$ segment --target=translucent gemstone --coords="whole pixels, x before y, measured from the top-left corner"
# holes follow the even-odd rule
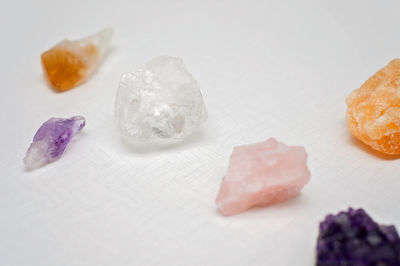
[[[227,173],[223,179],[216,202],[220,212],[224,215],[233,215],[241,213],[254,206],[266,206],[289,199],[299,194],[304,185],[307,184],[310,178],[310,174],[307,164],[307,155],[304,148],[299,146],[289,146],[274,139],[274,137],[259,143],[235,147],[231,156]]]
[[[112,29],[107,29],[96,34],[79,40],[70,41],[68,40],[64,40],[49,50],[42,54],[41,58],[45,76],[51,85],[58,91],[64,91],[70,89],[79,85],[86,81],[97,68],[106,54],[110,42],[112,37]]]
[[[40,167],[57,159],[62,155],[65,149],[72,138],[75,135],[85,126],[85,119],[80,116],[75,116],[69,119],[59,118],[52,118],[48,120],[38,129],[28,150],[24,159],[25,166],[28,170]]]
[[[320,223],[317,244],[317,261],[316,265],[320,266],[343,265],[375,265],[396,266],[400,265],[400,239],[394,226],[390,226],[380,225],[373,221],[363,209],[354,210],[351,207],[348,211],[326,216],[325,220]]]
[[[386,154],[400,154],[400,63],[400,59],[395,59],[368,79],[360,88],[352,92],[346,99],[347,107],[347,119],[348,127],[352,134],[357,138],[374,149]]]
[[[122,132],[133,141],[149,141],[159,139],[175,138],[178,139],[189,135],[207,119],[207,114],[202,95],[196,81],[187,70],[182,60],[183,59],[164,56],[160,56],[153,59],[144,66],[132,72],[124,74],[121,79],[117,93],[115,105],[115,115]]]

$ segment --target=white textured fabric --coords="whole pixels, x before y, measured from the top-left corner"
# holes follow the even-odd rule
[[[345,97],[380,68],[399,55],[400,39],[398,28],[400,1],[318,1],[174,1],[127,1],[72,0],[65,2],[45,0],[15,2],[7,0],[0,4],[0,29],[3,35],[0,68],[2,74],[0,164],[2,171],[0,179],[0,265],[17,266],[189,265],[285,265],[308,266],[314,263],[314,252],[319,222],[326,214],[352,207],[363,207],[376,221],[396,225],[400,230],[400,175],[400,160],[389,160],[372,152],[351,137],[345,122]],[[181,57],[201,88],[209,117],[199,132],[181,143],[161,146],[128,146],[120,137],[113,114],[116,91],[121,74],[139,67],[158,54]],[[309,155],[310,181],[299,197],[283,204],[252,210],[237,216],[223,217],[217,212],[215,201],[233,146],[265,140],[273,136],[288,144],[305,146]],[[86,84],[60,95],[50,89],[43,77],[40,64],[40,54],[64,38],[80,38],[108,26],[115,30],[111,51],[98,70]],[[25,173],[22,160],[36,130],[50,117],[69,117],[82,114],[87,120],[87,126],[69,145],[61,159],[38,170]]]

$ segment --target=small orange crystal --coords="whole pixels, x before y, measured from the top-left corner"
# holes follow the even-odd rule
[[[43,53],[41,57],[45,75],[53,87],[59,91],[64,91],[72,88],[78,85],[84,81],[87,75],[88,66],[82,57],[71,51],[63,47],[55,47]]]
[[[400,59],[395,59],[368,79],[360,88],[352,92],[346,99],[347,107],[347,121],[349,129],[354,136],[377,151],[387,154],[396,155],[400,155]]]
[[[97,33],[78,40],[70,40],[66,39],[62,41],[49,50],[45,52],[41,55],[41,60],[45,76],[54,89],[58,91],[65,91],[84,83],[93,74],[101,62],[107,52],[112,36],[112,29],[106,29]]]

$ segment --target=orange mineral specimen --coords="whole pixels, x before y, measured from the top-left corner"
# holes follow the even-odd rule
[[[46,78],[54,89],[58,91],[65,91],[84,83],[98,67],[106,53],[112,36],[112,30],[107,29],[91,36],[78,40],[70,41],[66,39],[41,55],[41,59],[44,72]]]
[[[395,59],[368,79],[360,88],[352,92],[346,99],[347,107],[347,120],[348,126],[352,134],[357,138],[374,149],[383,153],[393,155],[400,155],[400,59]]]

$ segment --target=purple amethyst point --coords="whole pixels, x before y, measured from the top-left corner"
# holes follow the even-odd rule
[[[400,266],[400,239],[394,226],[388,226],[380,225],[374,222],[362,208],[356,210],[349,208],[348,212],[341,212],[336,215],[329,215],[320,223],[317,244],[317,265],[322,266]]]
[[[59,158],[63,153],[67,145],[74,135],[76,135],[85,125],[85,118],[79,116],[75,116],[68,119],[60,118],[52,118],[48,120],[39,128],[34,137],[32,143],[28,149],[24,161],[25,165],[28,170],[38,168]]]

